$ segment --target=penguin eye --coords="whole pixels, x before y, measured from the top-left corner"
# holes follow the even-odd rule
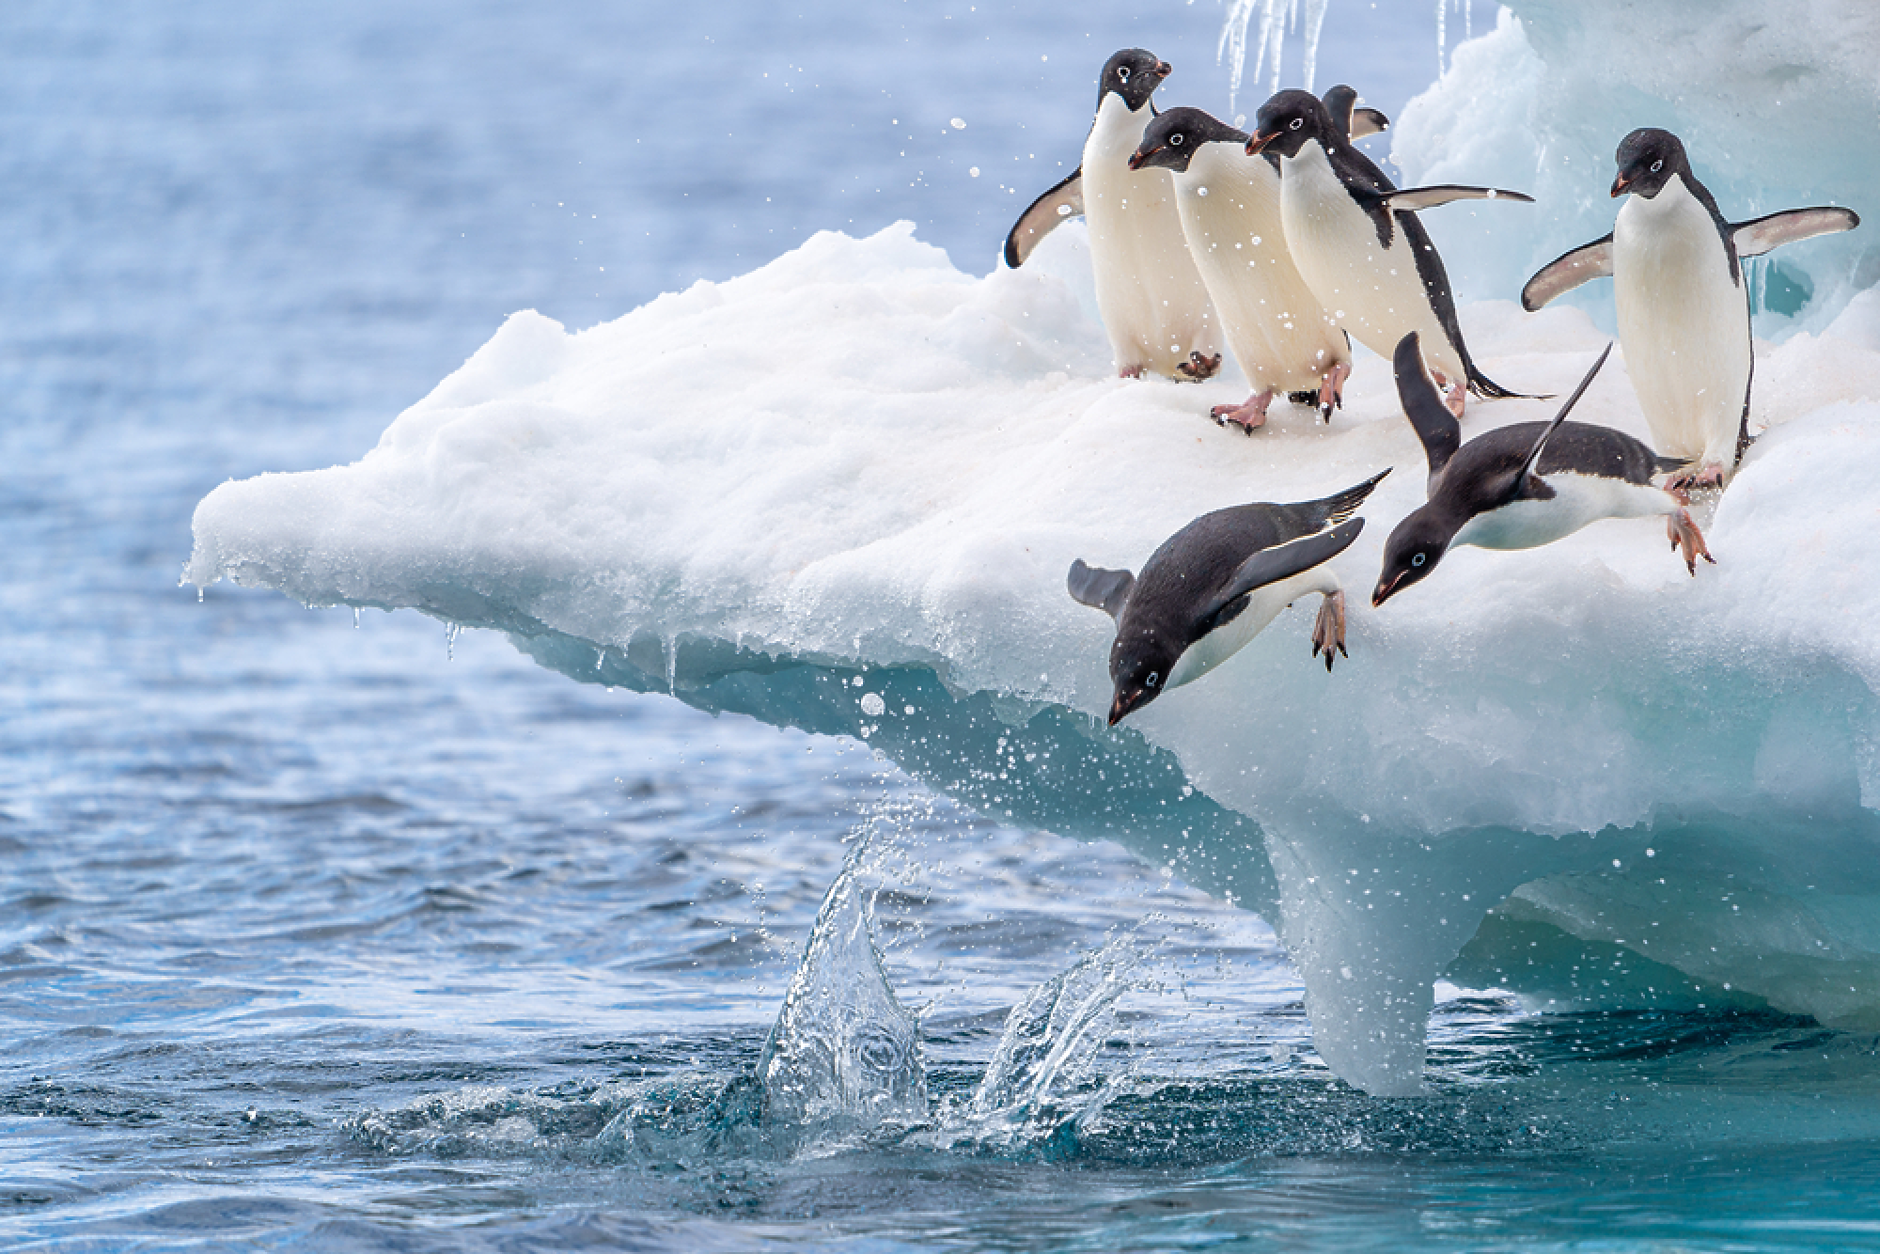
[[[1411,560],[1411,565],[1418,568],[1422,567],[1426,561],[1426,554],[1419,552],[1414,554]]]
[[[1171,146],[1179,146],[1185,141],[1181,133],[1175,133],[1170,136],[1169,142]]]
[[[1145,686],[1151,688],[1159,687],[1160,679],[1159,672],[1152,671],[1147,676],[1145,680]]]
[[[1121,81],[1127,82],[1131,72],[1128,66],[1122,66],[1117,68],[1117,73]]]
[[[1289,122],[1289,130],[1297,130],[1301,128],[1303,123],[1303,119],[1296,117]]]
[[[1655,173],[1659,172],[1664,164],[1662,158],[1654,161],[1650,168],[1650,172]]]

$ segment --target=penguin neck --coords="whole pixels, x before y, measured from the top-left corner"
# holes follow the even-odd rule
[[[1132,111],[1119,94],[1106,93],[1099,107],[1086,147],[1087,160],[1093,155],[1103,159],[1126,163],[1141,141],[1143,133],[1154,116],[1152,108],[1147,102],[1141,109]]]
[[[1281,158],[1282,186],[1289,183],[1294,187],[1315,196],[1336,193],[1342,195],[1347,193],[1326,149],[1318,139],[1307,139],[1293,156]]]
[[[1264,159],[1246,156],[1242,143],[1218,141],[1205,143],[1196,148],[1185,171],[1175,177],[1186,201],[1202,211],[1231,208],[1246,201],[1250,194],[1268,199],[1277,207],[1278,179]]]

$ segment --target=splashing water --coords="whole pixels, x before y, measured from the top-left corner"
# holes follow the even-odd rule
[[[900,1003],[886,976],[872,930],[872,904],[865,896],[859,877],[871,842],[860,838],[825,897],[758,1066],[766,1125],[795,1127],[819,1143],[870,1131],[885,1125],[917,1122],[927,1117],[925,1073],[919,1050],[917,1017]]]

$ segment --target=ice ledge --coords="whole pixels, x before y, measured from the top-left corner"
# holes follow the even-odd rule
[[[1431,980],[1452,967],[1553,996],[1587,944],[1639,956],[1632,975],[1575,995],[1626,1004],[1678,973],[1677,997],[1748,996],[1832,1022],[1878,1022],[1880,779],[1879,489],[1880,339],[1870,293],[1820,336],[1798,335],[1758,363],[1759,414],[1772,425],[1708,528],[1720,565],[1688,579],[1651,524],[1610,522],[1532,554],[1455,553],[1432,581],[1371,614],[1355,594],[1350,661],[1329,677],[1308,658],[1306,610],[1294,609],[1219,672],[1106,731],[1108,621],[1063,594],[1070,558],[1133,565],[1196,512],[1247,499],[1305,499],[1397,465],[1366,511],[1373,525],[1338,565],[1349,588],[1368,589],[1385,534],[1420,494],[1420,455],[1381,362],[1366,358],[1332,427],[1287,410],[1253,439],[1227,434],[1202,417],[1240,385],[1114,381],[1084,302],[1080,233],[1059,230],[1024,270],[972,279],[899,227],[863,241],[825,234],[755,274],[678,294],[580,334],[521,313],[352,466],[224,484],[199,505],[188,580],[270,586],[307,603],[405,607],[506,633],[545,666],[824,732],[864,736],[919,777],[990,812],[1083,837],[1110,837],[1273,919],[1299,962],[1321,1052],[1342,1077],[1375,1093],[1418,1089]],[[1488,373],[1525,389],[1564,391],[1603,342],[1580,313],[1480,305],[1463,314]],[[1612,367],[1581,405],[1584,418],[1642,430],[1623,372]],[[1473,410],[1471,429],[1540,416],[1538,402],[1506,402]]]

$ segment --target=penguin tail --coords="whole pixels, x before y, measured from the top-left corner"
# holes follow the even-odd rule
[[[1342,522],[1351,516],[1365,501],[1379,482],[1390,473],[1390,467],[1360,483],[1337,494],[1314,503],[1317,508],[1323,511],[1324,521],[1320,526],[1327,526]]]
[[[1468,391],[1475,396],[1487,399],[1551,399],[1551,394],[1523,394],[1506,388],[1490,379],[1474,366],[1470,361],[1467,365],[1467,383]]]
[[[1661,474],[1673,472],[1688,467],[1691,463],[1691,459],[1658,455],[1654,455],[1654,474]]]

